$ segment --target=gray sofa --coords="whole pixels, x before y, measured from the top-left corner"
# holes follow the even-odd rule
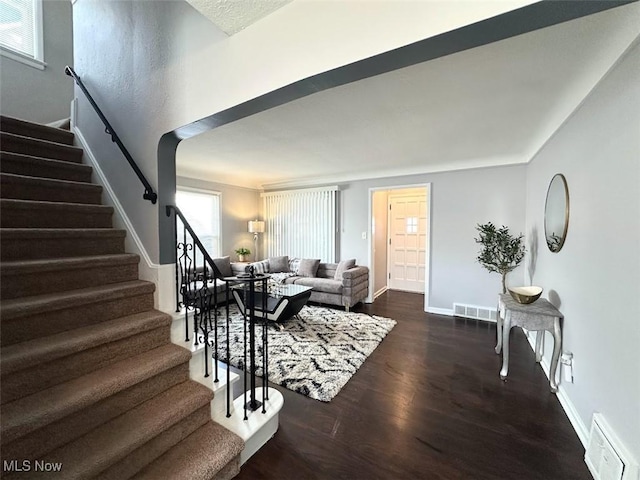
[[[354,259],[337,263],[321,263],[316,259],[317,266],[314,272],[314,261],[291,259],[289,262],[288,257],[275,257],[259,262],[250,263],[258,273],[271,273],[273,281],[312,287],[310,301],[325,304],[341,306],[348,311],[353,306],[362,301],[368,296],[369,274],[369,268],[362,266],[356,266]],[[248,264],[242,263],[231,263],[233,274],[243,273]],[[283,266],[288,264],[288,268]]]

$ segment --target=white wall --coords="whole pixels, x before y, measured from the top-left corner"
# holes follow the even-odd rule
[[[234,252],[238,247],[245,247],[251,250],[253,259],[255,256],[253,234],[248,233],[248,221],[253,220],[259,217],[259,206],[260,196],[257,190],[204,181],[202,180],[178,176],[176,185],[220,192],[221,196],[221,218],[222,256],[229,255],[234,262],[237,258]],[[263,239],[259,238],[259,248],[261,257],[263,253],[261,242]]]
[[[527,233],[537,246],[531,250],[535,255],[533,282],[543,287],[564,314],[563,349],[574,353],[574,384],[562,382],[561,388],[575,408],[583,424],[588,428],[593,412],[601,412],[629,449],[640,459],[640,48],[637,41],[635,46],[604,79],[527,167]],[[544,202],[549,182],[555,173],[563,173],[567,179],[570,198],[570,218],[566,243],[559,253],[550,253],[544,241]],[[546,359],[548,363],[551,347],[551,338],[547,338]]]
[[[73,97],[73,81],[64,74],[64,66],[73,64],[72,14],[70,0],[43,1],[44,60],[47,65],[43,71],[10,58],[0,56],[0,107],[2,114],[40,123],[47,123],[70,117],[70,103]]]
[[[75,68],[153,186],[158,185],[157,148],[161,134],[308,76],[533,3],[527,0],[499,1],[466,1],[463,9],[460,2],[339,2],[295,1],[232,37],[228,37],[185,2],[77,0],[73,7],[75,58]],[[77,125],[91,146],[152,259],[158,261],[158,208],[141,199],[141,187],[110,140],[79,91]]]
[[[501,289],[500,275],[487,272],[476,261],[478,247],[473,238],[477,236],[476,224],[491,221],[496,224],[508,226],[514,234],[525,231],[525,177],[526,165],[471,170],[360,181],[341,186],[342,203],[341,222],[341,258],[356,258],[358,264],[368,265],[367,252],[367,240],[362,239],[361,233],[368,230],[368,217],[369,188],[394,187],[431,183],[431,270],[429,306],[435,309],[452,310],[454,302],[494,307]],[[520,267],[508,275],[507,282],[512,285],[522,285],[524,280],[524,268]]]

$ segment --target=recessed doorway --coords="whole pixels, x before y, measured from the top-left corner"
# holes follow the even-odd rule
[[[371,234],[370,259],[372,300],[388,290],[398,290],[425,294],[425,308],[428,303],[429,282],[430,194],[430,185],[418,185],[414,186],[370,189]]]

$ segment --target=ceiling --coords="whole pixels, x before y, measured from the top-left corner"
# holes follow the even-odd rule
[[[188,0],[186,1],[206,17],[225,33],[230,36],[240,31],[268,15],[292,1],[292,0]]]
[[[625,16],[618,8],[607,11],[323,91],[214,129],[184,141],[178,146],[177,175],[254,188],[271,188],[308,185],[359,179],[422,173],[527,162],[579,104],[625,50],[629,42],[613,41],[613,33]]]

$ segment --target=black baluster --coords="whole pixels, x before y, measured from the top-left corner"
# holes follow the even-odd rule
[[[228,418],[231,416],[230,411],[230,387],[231,389],[230,380],[230,330],[229,307],[229,293],[230,283],[226,281],[226,291],[225,295],[226,303],[226,337],[227,367],[227,371],[226,375],[227,381],[226,398],[227,412],[226,417]]]

